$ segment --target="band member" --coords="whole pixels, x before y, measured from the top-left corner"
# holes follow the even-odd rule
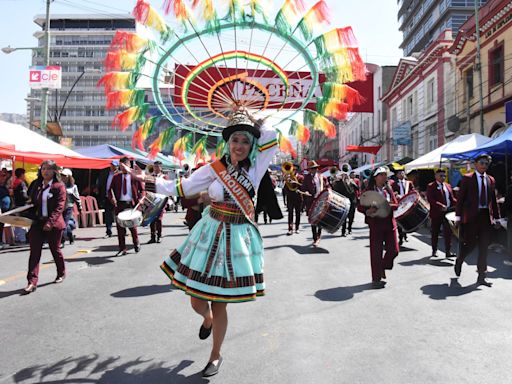
[[[367,191],[376,191],[384,197],[391,207],[391,213],[385,217],[372,217],[377,211],[379,207],[372,206],[370,207],[358,206],[358,210],[366,214],[365,222],[369,225],[370,233],[370,248],[372,279],[372,288],[377,289],[384,288],[385,284],[381,279],[386,279],[385,270],[393,269],[393,263],[395,258],[399,252],[399,248],[397,236],[397,225],[392,212],[397,209],[398,205],[395,195],[388,182],[387,169],[383,167],[379,167],[374,172],[369,182]],[[383,253],[384,243],[386,251],[383,258]]]
[[[211,205],[190,233],[182,245],[172,252],[161,267],[175,286],[183,290],[191,296],[191,306],[203,319],[199,332],[199,339],[205,339],[213,333],[213,344],[209,360],[202,373],[204,378],[217,374],[222,364],[221,349],[228,326],[227,304],[254,300],[264,293],[263,264],[263,243],[257,227],[254,223],[254,213],[255,209],[253,201],[262,179],[277,149],[276,132],[255,121],[241,112],[235,112],[228,125],[221,133],[227,143],[222,158],[204,166],[188,178],[175,181],[156,179],[156,192],[166,194],[194,195],[207,189],[212,201]],[[153,187],[151,178],[145,178],[148,189]],[[132,171],[135,177],[141,176]]]
[[[283,217],[275,192],[276,182],[268,170],[263,176],[260,182],[260,187],[257,193],[257,201],[255,215],[255,222],[258,223],[258,217],[259,213],[263,213],[264,223],[267,224],[267,216],[271,225],[272,220],[278,220],[283,218]]]
[[[39,266],[43,244],[46,240],[48,244],[57,268],[57,276],[53,283],[61,283],[66,275],[65,263],[61,248],[61,241],[63,232],[66,226],[63,216],[66,202],[66,188],[59,178],[58,167],[54,161],[50,160],[46,160],[42,162],[37,178],[30,187],[30,199],[33,206],[32,211],[34,220],[28,233],[28,237],[30,246],[30,253],[27,276],[28,284],[26,288],[22,291],[22,294],[29,294],[35,291],[37,287],[39,271]]]
[[[348,234],[351,234],[352,226],[354,220],[354,216],[357,203],[357,199],[356,192],[357,186],[352,180],[347,173],[342,173],[339,179],[334,182],[332,189],[337,192],[344,196],[350,200],[350,207],[349,212],[346,218],[343,223],[341,232],[341,236],[344,237]],[[347,221],[348,223],[348,229],[347,226]]]
[[[446,173],[443,169],[438,169],[435,174],[435,181],[431,182],[427,187],[427,199],[430,205],[430,211],[429,215],[431,220],[431,234],[432,256],[435,257],[437,252],[438,238],[441,226],[443,226],[443,235],[445,243],[445,252],[447,258],[454,257],[451,253],[451,242],[452,236],[451,229],[445,215],[447,212],[455,209],[456,201],[453,194],[452,188],[449,184],[445,182],[446,178]]]
[[[107,173],[103,172],[99,180],[98,186],[100,203],[105,210],[105,214],[106,238],[112,237],[112,227],[115,219],[114,208],[109,198],[109,192],[112,181],[114,176],[118,172],[119,160],[113,160],[110,165]]]
[[[482,154],[475,159],[475,172],[465,175],[460,183],[460,188],[456,205],[456,224],[460,223],[460,239],[462,242],[459,253],[454,266],[456,276],[460,276],[462,265],[465,258],[477,243],[478,245],[478,260],[477,264],[478,276],[477,284],[489,286],[493,284],[486,280],[487,266],[487,250],[490,239],[490,233],[493,223],[496,227],[500,227],[495,221],[500,218],[497,204],[494,178],[486,173],[492,159],[490,155]]]
[[[396,180],[390,183],[397,199],[398,200],[410,192],[414,190],[414,186],[413,183],[405,178],[405,170],[396,170],[395,173]],[[407,237],[407,233],[399,226],[398,227],[399,243],[400,247],[404,241],[408,241]]]
[[[182,207],[186,210],[185,223],[190,231],[201,218],[204,207],[210,203],[209,197],[207,192],[203,191],[198,195],[190,197],[182,197],[181,200]],[[200,168],[206,164],[204,163],[198,163],[195,168],[192,169],[192,174]]]
[[[292,235],[294,231],[299,234],[300,220],[303,203],[303,195],[300,190],[300,187],[304,179],[302,175],[298,174],[293,169],[293,174],[286,175],[285,180],[285,184],[282,191],[285,191],[287,198],[288,220],[288,230],[287,235]],[[295,215],[295,224],[294,221],[294,213]]]
[[[147,244],[157,243],[161,243],[162,231],[162,220],[165,209],[162,209],[160,213],[156,219],[151,222],[150,226],[151,236]],[[169,179],[162,171],[162,162],[158,160],[153,163],[153,169],[152,176],[156,178],[160,178]],[[167,202],[163,205],[166,206]]]
[[[308,162],[308,170],[307,174],[305,174],[301,191],[305,192],[309,194],[304,196],[304,201],[306,212],[308,212],[314,200],[323,190],[327,189],[329,185],[327,179],[321,174],[320,169],[318,164],[314,160]],[[321,236],[321,226],[311,225],[313,238],[313,245],[315,248],[319,244]]]
[[[135,207],[141,200],[143,198],[144,192],[141,182],[135,178],[134,179],[128,171],[130,162],[128,158],[124,157],[120,159],[120,163],[126,165],[122,168],[122,172],[118,173],[113,177],[109,192],[109,198],[115,210],[115,214],[117,215],[124,210]],[[116,222],[117,233],[118,237],[119,250],[116,256],[122,255],[126,255],[127,251],[125,242],[126,228],[123,227]],[[129,228],[132,236],[135,252],[140,252],[140,244],[136,227]]]

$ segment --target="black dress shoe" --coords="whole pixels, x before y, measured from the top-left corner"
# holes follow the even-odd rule
[[[27,295],[31,293],[36,291],[37,287],[36,285],[32,284],[28,284],[27,287],[22,290],[21,294],[23,295]]]
[[[386,283],[382,281],[372,281],[372,289],[380,289],[384,288]]]
[[[212,330],[212,326],[209,327],[211,328],[207,328],[202,325],[201,326],[199,332],[199,337],[202,341],[203,340],[207,339],[210,335]]]
[[[454,270],[457,277],[460,277],[461,273],[462,263],[463,262],[458,260],[460,259],[456,259],[454,267]]]
[[[157,243],[161,243],[161,236],[158,236],[156,241]]]
[[[156,239],[152,237],[147,243],[147,244],[151,244],[156,243]]]
[[[445,257],[449,259],[450,258],[455,258],[457,255],[450,252],[447,252],[445,256]]]
[[[140,252],[141,246],[140,248],[140,244],[135,244],[134,247],[134,249],[136,253]]]
[[[127,250],[125,249],[123,250],[119,250],[116,254],[115,256],[122,256],[127,255]]]
[[[210,377],[215,375],[218,374],[220,368],[223,362],[223,358],[221,356],[219,359],[208,363],[206,367],[203,369],[202,373],[202,377]]]
[[[492,283],[486,280],[485,276],[479,276],[477,281],[477,285],[483,285],[489,287],[493,286],[492,285]]]

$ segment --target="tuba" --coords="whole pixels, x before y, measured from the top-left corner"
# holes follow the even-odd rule
[[[341,166],[341,172],[348,174],[352,171],[352,168],[349,163],[343,163]]]
[[[290,162],[284,162],[282,165],[281,169],[285,180],[286,185],[289,190],[293,192],[297,191],[297,190],[301,184],[299,183],[295,174],[294,167],[292,163]]]

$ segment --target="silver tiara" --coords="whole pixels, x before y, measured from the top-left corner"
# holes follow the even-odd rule
[[[254,126],[254,123],[252,122],[244,111],[239,110],[230,115],[228,122],[227,127],[239,125],[245,125]]]

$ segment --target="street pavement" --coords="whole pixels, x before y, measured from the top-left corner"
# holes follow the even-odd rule
[[[352,235],[344,239],[338,234],[324,234],[319,248],[312,248],[310,227],[303,223],[300,234],[286,236],[287,225],[284,219],[260,227],[265,246],[266,295],[255,302],[228,305],[229,326],[223,350],[224,363],[219,374],[207,381],[199,376],[209,357],[211,339],[200,341],[197,334],[202,320],[190,309],[188,297],[172,286],[158,267],[166,255],[184,239],[188,231],[183,224],[184,212],[164,215],[164,238],[161,244],[144,245],[149,239],[148,228],[141,229],[142,251],[137,254],[131,250],[126,256],[116,257],[117,238],[103,239],[104,228],[78,229],[76,245],[64,247],[68,276],[62,284],[52,284],[56,273],[49,250],[44,250],[38,291],[22,297],[18,292],[24,287],[28,250],[23,248],[0,251],[0,383],[148,383],[152,384],[169,383],[295,383],[509,383],[512,366],[512,299],[512,268],[503,264],[504,254],[491,253],[489,259],[492,288],[475,286],[477,276],[474,255],[463,266],[461,279],[455,279],[452,262],[441,257],[430,259],[429,237],[424,234],[412,234],[388,275],[386,289],[371,290],[368,230],[361,215],[357,214]]]

